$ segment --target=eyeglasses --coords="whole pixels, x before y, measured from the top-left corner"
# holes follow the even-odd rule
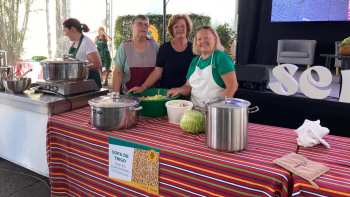
[[[140,27],[144,27],[148,28],[150,25],[146,23],[138,22],[139,23],[135,23]]]
[[[198,38],[197,41],[198,43],[202,41],[206,42],[207,41],[212,37],[204,37],[202,38]]]
[[[211,31],[211,26],[209,26],[205,25],[207,26],[202,26],[196,29],[196,33],[197,32],[202,29],[210,29]]]
[[[173,26],[175,30],[176,29],[181,28],[183,29],[187,26],[185,25],[180,25],[182,26],[177,25],[175,26]]]

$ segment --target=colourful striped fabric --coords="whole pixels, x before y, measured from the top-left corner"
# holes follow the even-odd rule
[[[91,128],[88,123],[90,119],[89,108],[85,107],[73,111],[51,117],[48,122],[47,135],[47,155],[53,196],[152,196],[152,195],[131,187],[126,186],[108,178],[108,138],[112,137],[160,149],[160,196],[288,196],[288,188],[293,188],[293,195],[306,195],[305,188],[314,191],[310,184],[296,176],[290,177],[290,173],[286,170],[273,163],[274,159],[296,151],[296,134],[290,129],[254,124],[249,124],[249,140],[247,149],[238,153],[223,153],[209,149],[205,144],[204,134],[199,135],[184,133],[182,129],[176,125],[169,124],[166,117],[158,118],[149,118],[141,117],[137,127],[124,131],[106,132]],[[343,166],[337,167],[344,171],[333,172],[333,161],[325,164],[331,168],[330,173],[315,182],[322,188],[331,188],[332,184],[337,183],[338,177],[340,182],[348,182],[345,176],[349,177],[348,162],[343,160],[340,155],[329,156],[343,162]],[[317,159],[313,155],[318,153],[321,159],[325,151],[324,147],[318,146],[314,149],[300,148],[301,153],[311,160]],[[328,139],[345,139],[331,136],[326,139],[332,147],[327,153],[339,153],[341,148],[346,148],[345,142],[340,148],[335,148],[336,142]],[[349,187],[335,190],[350,193]],[[349,183],[338,183],[343,186]],[[291,185],[293,177],[295,185]],[[349,146],[346,152],[349,156]],[[321,188],[318,192],[324,192]]]
[[[328,172],[317,178],[315,182],[320,188],[316,189],[307,181],[295,175],[292,176],[292,180],[293,187],[292,196],[350,196],[350,138],[329,135],[324,138],[331,147],[329,149],[324,146],[319,145],[311,148],[300,147],[298,153],[299,154],[313,161],[322,163],[330,168]]]

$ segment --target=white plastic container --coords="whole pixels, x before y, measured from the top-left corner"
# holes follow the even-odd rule
[[[188,110],[191,110],[193,107],[193,103],[189,101],[185,100],[170,100],[172,101],[167,101],[165,104],[167,108],[167,112],[169,121],[169,123],[173,124],[180,125],[180,119],[183,114]],[[188,105],[185,107],[180,107],[181,104]]]

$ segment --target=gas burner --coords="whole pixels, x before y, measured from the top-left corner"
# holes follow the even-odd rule
[[[60,82],[62,83],[57,82],[53,82],[37,81],[38,87],[33,88],[35,91],[54,94],[69,95],[94,91],[99,91],[100,89],[94,80],[82,80],[84,81],[72,82]]]

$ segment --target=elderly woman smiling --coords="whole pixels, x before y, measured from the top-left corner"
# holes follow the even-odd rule
[[[169,42],[164,43],[160,48],[157,57],[156,66],[153,72],[149,76],[145,82],[141,86],[137,86],[129,90],[129,92],[140,93],[147,89],[148,87],[152,85],[161,78],[160,83],[160,87],[169,89],[174,87],[178,87],[186,83],[186,75],[192,60],[195,56],[192,51],[192,43],[187,40],[189,36],[192,29],[192,24],[191,20],[188,15],[184,14],[177,14],[171,16],[168,22],[167,31],[173,39]]]
[[[156,63],[156,59],[159,48],[159,45],[152,39],[147,39],[147,34],[149,26],[149,21],[147,17],[143,15],[136,15],[132,20],[131,28],[133,37],[129,40],[122,43],[119,47],[116,55],[114,59],[116,66],[114,70],[113,79],[113,92],[123,92],[125,95],[128,91],[128,90],[135,86],[141,86],[144,81],[146,80],[150,73],[154,70]],[[159,87],[159,81],[153,84],[152,83],[153,87]],[[122,90],[120,89],[122,84]]]
[[[173,88],[169,91],[167,96],[172,97],[180,94],[186,96],[191,95],[191,100],[194,105],[198,105],[204,107],[203,101],[211,98],[220,97],[233,97],[238,87],[234,65],[230,56],[226,53],[222,52],[223,48],[220,43],[219,38],[215,30],[210,26],[202,26],[197,29],[195,34],[193,48],[193,53],[199,55],[192,60],[192,61],[186,77],[187,81],[186,84],[178,88]]]

